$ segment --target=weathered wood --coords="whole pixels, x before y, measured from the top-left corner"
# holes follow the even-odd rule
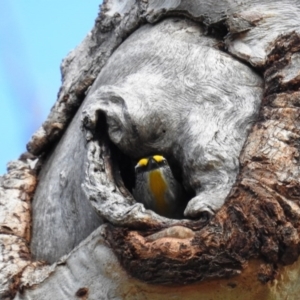
[[[34,160],[28,159],[27,162],[19,161],[11,162],[8,166],[8,173],[0,177],[0,299],[12,299],[19,287],[20,278],[24,267],[31,263],[31,257],[29,248],[31,217],[31,206],[30,202],[37,183],[35,173],[30,166],[35,164]]]
[[[105,229],[104,224],[94,232],[68,255],[64,257],[58,262],[50,266],[30,266],[24,270],[20,283],[20,290],[15,299],[32,300],[62,299],[135,299],[139,300],[150,299],[165,300],[174,298],[194,300],[203,299],[230,300],[234,299],[253,300],[253,297],[260,299],[279,300],[287,298],[298,299],[299,289],[298,281],[300,269],[300,261],[288,267],[280,267],[276,270],[280,275],[274,284],[270,283],[262,284],[253,275],[267,270],[267,266],[258,261],[250,261],[245,269],[241,274],[229,279],[214,279],[190,285],[183,285],[167,286],[148,284],[130,277],[122,267],[114,255],[111,248],[106,243]]]
[[[120,150],[134,160],[157,153],[161,154],[168,158],[172,166],[179,168],[185,188],[194,192],[196,196],[189,202],[184,214],[188,217],[196,217],[205,210],[212,213],[220,208],[235,181],[239,166],[238,157],[249,130],[257,115],[262,95],[261,79],[248,67],[240,63],[213,47],[219,40],[205,37],[200,27],[193,23],[176,19],[169,19],[154,26],[144,26],[129,37],[112,56],[97,78],[86,101],[87,107],[84,111],[85,124],[89,124],[91,130],[95,130],[98,119],[105,115],[110,139]],[[98,202],[100,206],[103,201],[101,196]],[[96,184],[96,190],[104,189]],[[105,213],[102,208],[97,208],[101,213]],[[91,171],[87,177],[94,176]]]
[[[93,215],[88,203],[84,200],[88,198],[101,216],[112,223],[137,227],[141,223],[157,225],[161,222],[170,224],[175,222],[154,215],[135,202],[127,191],[126,198],[113,182],[114,166],[110,167],[113,157],[106,161],[110,151],[99,148],[97,136],[99,130],[103,132],[104,128],[97,129],[98,115],[102,113],[106,118],[110,140],[128,156],[127,160],[135,159],[155,153],[161,153],[182,170],[183,185],[197,195],[189,203],[185,214],[195,217],[204,210],[212,213],[221,206],[235,180],[238,169],[238,157],[250,127],[257,113],[261,97],[261,79],[247,67],[212,47],[218,40],[204,37],[201,28],[193,23],[177,19],[165,21],[155,26],[145,26],[133,34],[113,55],[90,90],[89,94],[41,174],[39,187],[36,192],[32,208],[41,215],[33,215],[33,229],[32,250],[36,257],[53,261],[67,252],[99,224]],[[88,145],[84,147],[85,140],[80,132],[74,137],[73,132],[79,132],[82,111],[84,124],[88,137]],[[55,235],[57,230],[65,241],[63,246]],[[74,226],[67,225],[65,219],[75,222]],[[82,194],[81,183],[83,183],[87,197]],[[90,213],[89,224],[85,221]],[[63,205],[60,199],[68,200]],[[57,215],[57,209],[61,210],[60,216]],[[47,184],[51,178],[52,185]],[[188,52],[188,59],[184,59]],[[53,209],[53,213],[46,213]]]
[[[53,262],[63,255],[69,252],[81,241],[86,237],[101,224],[101,219],[95,212],[87,200],[82,190],[81,185],[84,179],[84,170],[87,157],[83,155],[85,147],[84,137],[78,125],[74,128],[74,120],[64,136],[56,147],[52,155],[46,161],[39,177],[39,184],[36,190],[32,205],[33,211],[33,229],[32,227],[33,236],[31,242],[31,250],[35,259],[47,260],[49,262]],[[46,167],[50,165],[50,170]]]
[[[248,138],[240,160],[242,168],[236,185],[225,204],[207,226],[197,232],[195,236],[179,242],[177,239],[163,238],[149,243],[142,233],[115,228],[109,229],[110,243],[126,269],[131,271],[132,275],[149,282],[169,284],[173,283],[192,282],[209,278],[232,276],[241,272],[245,267],[249,258],[262,258],[268,262],[271,269],[279,263],[290,264],[296,261],[299,255],[299,222],[300,218],[299,199],[300,194],[299,171],[299,127],[299,92],[293,92],[299,83],[298,75],[284,70],[299,69],[299,60],[296,59],[300,48],[300,36],[296,34],[279,37],[272,52],[269,56],[265,73],[265,96],[259,117]],[[271,272],[258,277],[265,282],[274,279],[276,272]],[[163,261],[166,267],[160,268],[154,267]]]
[[[241,48],[239,53],[233,53],[252,63],[256,53],[264,54],[260,60],[265,60],[265,54],[268,50],[269,44],[259,37],[264,34],[266,20],[273,32],[279,32],[282,27],[276,27],[276,20],[280,18],[280,9],[273,11],[272,19],[266,15],[263,23],[263,11],[259,11],[261,3],[255,3],[241,6],[228,2],[220,3],[213,7],[207,2],[194,6],[189,2],[181,1],[169,7],[168,1],[158,5],[156,1],[141,2],[138,6],[129,1],[125,6],[118,2],[107,1],[104,5],[96,26],[80,47],[71,54],[72,58],[66,59],[63,70],[64,83],[58,101],[43,128],[55,128],[55,132],[49,129],[41,138],[34,137],[29,147],[33,153],[39,153],[55,139],[56,133],[63,131],[72,113],[73,102],[79,104],[87,85],[81,82],[91,82],[88,78],[95,78],[111,53],[122,41],[127,35],[145,21],[154,22],[163,17],[171,15],[179,11],[193,19],[202,20],[209,25],[217,24],[216,29],[219,35],[221,21],[231,22],[247,18],[242,14],[238,19],[236,14],[242,12],[247,15],[248,20],[252,25],[246,29],[238,22],[230,26],[233,32],[226,37],[227,47],[234,43]],[[40,235],[34,234],[32,244],[33,253],[38,257],[53,261],[69,251],[102,222],[89,207],[80,186],[83,180],[81,171],[84,163],[73,170],[71,158],[61,159],[64,155],[60,154],[61,158],[56,160],[51,159],[44,165],[41,176],[42,180],[35,197],[33,211],[44,211],[49,217],[45,219],[34,216],[35,224],[32,229],[39,228]],[[55,233],[59,228],[65,237],[65,246],[62,246]],[[228,187],[233,183],[232,176],[227,185],[227,192],[220,191],[219,200],[223,200],[228,191]],[[258,51],[243,57],[242,51],[253,47]],[[284,22],[284,30],[292,30],[296,27],[294,23]],[[78,152],[84,152],[82,144],[79,149],[71,150],[77,152],[78,157],[86,157]],[[63,185],[59,175],[67,178],[68,186]],[[76,138],[69,138],[73,145],[82,143]],[[200,210],[196,208],[188,210],[187,214],[191,215]],[[258,10],[261,22],[255,22]],[[52,184],[50,192],[47,182],[51,179]],[[64,202],[60,202],[58,195],[63,195]],[[42,255],[43,250],[47,248],[49,252]],[[285,18],[290,17],[285,8]],[[208,194],[215,189],[207,188]],[[293,9],[290,13],[294,14],[298,9]],[[194,206],[202,202],[195,200]],[[82,93],[74,92],[75,87]],[[79,132],[79,124],[77,124],[76,132]],[[225,19],[224,11],[229,12]],[[65,216],[68,218],[68,222],[64,222]],[[251,34],[255,28],[255,35]],[[209,208],[206,202],[205,209]],[[216,207],[208,210],[213,211]],[[77,77],[71,74],[78,74]],[[65,147],[69,149],[69,144]],[[193,202],[189,202],[191,207]],[[89,218],[84,217],[89,214]],[[51,243],[52,247],[48,247]]]
[[[174,293],[185,299],[199,298],[199,292],[204,297],[231,299],[234,288],[237,296],[243,291],[244,299],[280,299],[299,294],[295,281],[299,273],[299,265],[284,267],[280,264],[292,264],[299,256],[299,171],[298,92],[300,3],[296,0],[274,1],[267,0],[259,1],[126,1],[111,0],[106,2],[92,32],[84,41],[63,63],[63,83],[58,100],[47,120],[28,145],[29,150],[36,154],[44,153],[46,160],[42,166],[33,206],[33,237],[31,245],[35,257],[54,261],[71,250],[102,222],[89,203],[89,199],[102,218],[112,224],[128,228],[108,226],[99,228],[58,264],[46,266],[31,261],[26,242],[29,237],[28,201],[23,212],[16,206],[17,215],[21,214],[20,224],[12,218],[4,219],[1,260],[1,296],[11,298],[21,286],[17,297],[27,299],[53,298],[53,294],[63,297],[97,298],[112,296],[119,298],[153,299],[165,294],[167,299]],[[215,46],[228,51],[235,66],[242,66],[234,57],[243,61],[252,69],[264,76],[266,85],[262,108],[240,158],[241,171],[226,203],[209,223],[203,218],[197,221],[185,220],[169,220],[144,209],[141,204],[135,204],[126,186],[130,189],[131,181],[123,183],[118,172],[131,164],[128,154],[134,159],[139,154],[123,149],[125,155],[114,148],[103,133],[105,125],[103,115],[92,115],[99,111],[110,112],[97,104],[97,88],[102,94],[105,84],[114,85],[114,89],[106,88],[110,95],[106,100],[114,100],[117,108],[120,100],[114,93],[122,91],[123,70],[107,81],[103,76],[88,90],[99,73],[115,63],[109,58],[125,38],[144,23],[154,23],[172,15],[180,19],[177,25],[193,23],[180,20],[182,16],[195,21],[197,25],[182,26],[173,37],[190,44],[202,25],[210,37],[197,36],[199,40],[206,41],[205,47]],[[218,280],[188,287],[154,287],[129,278],[121,269],[111,249],[119,258],[122,265],[134,276],[152,283],[171,284],[241,274],[227,281]],[[12,207],[8,200],[20,197],[17,191],[11,193],[0,179],[3,190],[1,200],[10,212]],[[116,132],[112,132],[115,124],[107,119],[110,138],[118,145]],[[184,160],[178,157],[172,162],[180,175],[180,165]],[[276,278],[278,284],[259,285],[256,276],[264,283]],[[109,266],[97,268],[106,257],[113,263]],[[133,85],[144,82],[145,86],[152,83],[138,76]],[[184,184],[198,192],[192,180],[187,179]],[[251,262],[252,257],[265,262],[259,267]],[[20,179],[24,175],[30,167],[26,165],[19,174]],[[108,285],[100,285],[94,278],[98,277]],[[85,102],[68,125],[84,98]],[[68,279],[68,289],[60,285]],[[112,275],[114,270],[121,275],[117,278]],[[109,247],[102,237],[98,239],[99,234],[109,241]],[[82,117],[84,132],[79,128]],[[58,145],[53,145],[64,134]],[[130,64],[134,65],[136,58],[132,58]],[[192,83],[188,79],[186,88]]]

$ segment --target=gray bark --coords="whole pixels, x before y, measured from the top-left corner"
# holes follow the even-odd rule
[[[88,199],[100,215],[113,224],[132,226],[136,223],[141,223],[149,213],[129,195],[125,198],[107,175],[102,171],[100,157],[104,155],[97,138],[97,126],[101,113],[105,115],[108,126],[109,139],[132,160],[158,153],[172,159],[183,171],[184,184],[187,190],[193,190],[197,195],[189,202],[186,212],[188,216],[196,217],[199,213],[206,210],[212,212],[220,208],[235,181],[238,170],[238,157],[250,127],[257,115],[262,93],[261,80],[250,68],[234,60],[229,56],[213,48],[217,40],[203,36],[200,27],[194,23],[175,19],[169,19],[155,26],[145,25],[134,33],[116,50],[99,75],[49,161],[44,165],[33,203],[33,210],[40,213],[33,216],[33,236],[31,248],[36,257],[53,262],[68,252],[99,223],[97,215],[93,214]],[[80,129],[82,118],[88,140],[86,145]],[[82,185],[87,195],[82,194]],[[158,222],[157,217],[153,216],[154,221]],[[61,245],[62,237],[65,242]]]
[[[169,284],[241,274],[236,280],[238,288],[253,287],[256,283],[242,281],[247,261],[252,258],[261,258],[270,263],[250,270],[250,277],[258,274],[264,282],[274,278],[275,270],[271,265],[293,263],[298,257],[298,180],[299,176],[298,155],[297,106],[299,30],[300,4],[296,1],[252,1],[248,3],[236,1],[124,1],[111,0],[105,2],[92,32],[65,60],[62,66],[63,82],[58,99],[47,120],[28,144],[28,150],[39,157],[41,168],[36,189],[36,175],[32,169],[34,157],[23,157],[0,182],[4,214],[0,215],[2,248],[0,270],[3,277],[0,296],[21,299],[75,298],[102,299],[146,299],[154,295],[152,287],[129,278],[121,265],[132,275],[149,282]],[[175,220],[164,218],[136,203],[131,194],[132,183],[120,175],[119,171],[133,176],[130,170],[137,158],[157,152],[165,155],[187,191],[195,194],[185,209],[186,220]],[[288,293],[286,289],[273,289],[267,285],[258,287],[265,299],[283,299]],[[196,294],[189,289],[176,291],[177,295],[191,299],[201,292],[201,285]],[[30,225],[29,202],[35,189],[32,205],[32,238],[28,235]],[[218,299],[214,292],[207,292],[202,284],[203,295]],[[281,269],[282,274],[298,273],[297,269]],[[208,225],[204,215],[207,210],[212,217]],[[157,297],[162,294],[163,287],[156,287]],[[165,300],[175,291],[170,288],[166,293]],[[253,211],[262,218],[250,219]],[[250,292],[245,292],[244,300],[254,295]],[[263,71],[265,82],[264,96],[262,88]],[[32,259],[26,244],[30,241]],[[46,260],[51,266],[34,260]],[[145,292],[136,294],[134,287]],[[257,197],[262,204],[254,204]],[[19,203],[27,203],[22,210]],[[287,282],[292,290],[294,282]],[[99,226],[104,221],[112,224]],[[264,209],[273,213],[265,215]]]

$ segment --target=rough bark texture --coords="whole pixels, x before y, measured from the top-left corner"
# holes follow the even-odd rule
[[[51,262],[59,261],[50,266],[32,261],[28,247],[30,222],[30,201],[38,178],[33,172],[34,158],[12,163],[7,175],[0,179],[1,191],[0,238],[1,242],[0,263],[0,298],[35,299],[168,299],[175,294],[178,298],[197,299],[201,295],[205,299],[231,299],[243,295],[242,299],[281,299],[298,297],[299,262],[295,263],[299,255],[299,106],[299,51],[300,5],[298,1],[169,1],[126,1],[111,0],[105,2],[94,28],[80,46],[69,55],[62,65],[63,83],[58,100],[47,120],[27,145],[31,153],[44,156],[33,205],[33,233],[31,248],[35,258],[46,259]],[[153,23],[172,16],[189,18],[205,29],[209,35],[218,41],[216,46],[227,50],[228,54],[244,62],[264,77],[265,82],[264,93],[258,119],[253,127],[240,156],[240,172],[225,204],[209,222],[204,218],[197,220],[169,220],[144,209],[140,204],[134,204],[134,200],[121,179],[118,169],[124,170],[117,158],[122,154],[114,148],[105,133],[104,115],[93,115],[88,113],[101,111],[97,105],[89,106],[89,99],[95,99],[96,84],[88,90],[116,48],[134,31],[144,23]],[[153,284],[178,285],[174,287],[147,284],[131,278],[122,270],[121,265],[133,276]],[[194,285],[181,285],[209,278],[213,280]],[[84,99],[87,91],[89,96],[74,118],[74,113]],[[183,40],[194,31],[183,30],[180,34]],[[103,225],[91,234],[102,222],[102,218],[112,224]],[[108,122],[109,138],[113,125]],[[79,129],[82,117],[84,132]],[[235,275],[232,279],[215,279]],[[93,205],[101,216],[93,211]],[[128,158],[128,152],[121,160]]]
[[[284,70],[299,69],[297,58],[300,45],[297,33],[279,37],[267,61],[267,68],[264,74],[266,84],[264,97],[259,117],[249,136],[240,159],[242,168],[237,182],[226,203],[206,227],[196,233],[194,237],[179,242],[175,239],[163,238],[149,243],[143,234],[122,229],[109,229],[111,235],[110,242],[126,269],[130,270],[133,275],[150,282],[167,284],[198,281],[207,278],[223,277],[240,273],[250,258],[262,258],[274,268],[278,263],[291,264],[297,260],[299,253],[299,198],[300,194],[299,177],[299,92],[293,92],[299,83],[297,79],[298,74],[292,74]],[[266,274],[259,274],[259,278],[263,281],[274,279],[275,271],[271,271]],[[158,262],[162,262],[167,266],[157,269]]]
[[[138,159],[158,153],[167,157],[171,166],[179,175],[179,179],[187,191],[192,191],[195,196],[189,200],[184,213],[186,217],[198,217],[205,212],[212,213],[220,208],[235,181],[239,166],[238,157],[250,129],[257,116],[262,96],[262,79],[248,67],[213,47],[220,41],[205,36],[202,28],[195,23],[175,18],[170,18],[155,25],[146,25],[135,32],[117,49],[100,73],[83,105],[83,123],[88,135],[89,143],[95,149],[99,148],[97,138],[98,131],[105,131],[104,125],[106,120],[109,138],[120,150],[128,156],[129,165],[122,169],[126,157],[120,160],[120,170],[127,173],[125,179],[130,175],[130,162],[136,163]],[[116,223],[117,215],[123,215],[125,224],[133,223],[127,217],[128,213],[122,213],[120,209],[120,200],[114,210],[109,200],[110,209],[103,207],[108,196],[96,195],[97,191],[103,191],[107,185],[99,176],[100,171],[90,168],[84,186],[88,198],[93,200],[94,207],[112,223]],[[98,155],[102,156],[101,152],[88,158],[89,164],[99,164]]]
[[[0,299],[11,299],[14,295],[19,285],[20,277],[24,268],[31,263],[31,258],[29,246],[31,225],[31,207],[30,202],[37,183],[35,173],[30,166],[35,163],[30,159],[25,159],[24,161],[11,162],[8,166],[8,173],[0,178],[0,267]]]
[[[282,300],[288,296],[292,299],[298,299],[299,289],[297,279],[299,275],[299,262],[289,267],[279,267],[277,271],[281,276],[272,284],[262,284],[252,276],[267,268],[258,261],[250,261],[247,268],[239,275],[229,279],[210,280],[190,285],[182,285],[164,286],[144,283],[129,276],[120,265],[113,253],[111,248],[107,246],[105,232],[104,224],[94,232],[68,255],[50,267],[26,268],[20,286],[20,290],[15,299],[37,300],[64,299],[136,299],[144,300],[177,299],[189,299],[193,300],[202,299],[230,300],[235,299],[248,300],[259,299]]]
[[[122,229],[111,229],[110,244],[115,250],[125,268],[131,270],[131,274],[148,282],[169,284],[174,283],[191,282],[211,278],[229,276],[237,274],[244,268],[247,261],[251,258],[262,258],[274,267],[279,263],[290,264],[297,260],[299,253],[299,222],[300,218],[299,201],[300,192],[299,177],[299,92],[295,92],[299,84],[298,73],[290,70],[299,70],[298,52],[300,45],[299,35],[294,33],[278,38],[272,51],[268,57],[264,74],[266,84],[264,96],[259,117],[248,138],[240,159],[242,168],[235,186],[231,192],[226,203],[207,226],[196,233],[194,237],[178,242],[178,239],[162,238],[149,243],[143,234]],[[277,272],[273,271],[258,277],[263,281],[270,281]],[[164,263],[165,267],[156,268],[160,261]]]

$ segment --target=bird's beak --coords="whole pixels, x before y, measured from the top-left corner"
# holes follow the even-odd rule
[[[157,162],[151,157],[151,159],[150,157],[147,165],[147,169],[150,170],[154,169],[159,167]]]

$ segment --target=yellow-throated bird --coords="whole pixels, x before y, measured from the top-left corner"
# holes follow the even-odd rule
[[[154,211],[160,215],[171,218],[179,218],[182,214],[182,206],[184,202],[183,191],[181,186],[174,177],[167,161],[162,155],[155,155],[150,157],[140,159],[135,167],[136,179],[135,189],[133,190],[133,194],[136,200],[143,203],[146,208]]]

